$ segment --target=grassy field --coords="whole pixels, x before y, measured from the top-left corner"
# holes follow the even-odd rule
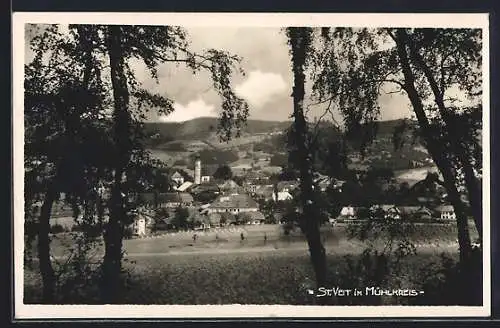
[[[292,249],[307,250],[307,245],[304,237],[299,230],[291,232],[289,236],[285,236],[281,225],[247,225],[228,228],[213,229],[209,231],[203,231],[165,232],[156,236],[124,240],[124,248],[127,254],[133,255],[142,254],[171,254],[197,252],[214,253],[226,252],[276,250]],[[427,224],[415,226],[415,230],[410,237],[413,243],[417,246],[434,249],[438,251],[457,247],[456,242],[456,225]],[[337,254],[357,254],[366,247],[366,243],[348,237],[346,226],[338,225],[334,227],[322,227],[322,238],[328,251]],[[52,245],[52,252],[55,257],[63,257],[72,244],[71,234],[59,234],[53,236]],[[476,238],[478,234],[473,231],[472,238]],[[244,241],[240,240],[243,233]],[[192,239],[196,234],[196,240]]]
[[[193,232],[168,234],[152,238],[133,239],[124,241],[126,253],[125,267],[131,275],[121,298],[123,303],[132,304],[314,304],[314,297],[308,295],[307,289],[314,287],[314,276],[306,244],[299,231],[285,237],[278,225],[258,225],[206,232],[197,232],[197,240],[193,240]],[[387,281],[375,283],[380,287],[401,288],[423,288],[422,270],[440,266],[440,254],[445,253],[453,258],[457,256],[456,229],[452,226],[425,225],[417,228],[412,238],[417,245],[417,255],[406,256],[398,266],[401,271],[389,273]],[[372,273],[378,270],[375,263],[356,262],[355,266],[348,266],[349,259],[359,259],[367,244],[356,240],[347,239],[345,227],[323,228],[323,238],[328,256],[328,272],[332,287],[366,287],[376,282],[371,277]],[[405,304],[416,300],[402,297],[384,297],[386,298],[360,299],[338,298],[331,301],[337,304]],[[40,292],[40,280],[36,272],[25,270],[25,302],[36,302]],[[69,240],[59,235],[53,242],[54,255],[63,256],[65,241],[69,246]],[[76,302],[91,303],[92,297]],[[241,232],[246,239],[241,241]]]

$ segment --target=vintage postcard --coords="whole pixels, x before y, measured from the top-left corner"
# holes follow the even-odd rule
[[[67,13],[14,13],[13,18],[15,319],[91,318],[95,319],[142,318],[313,318],[489,317],[490,311],[489,23],[487,14],[411,14]]]

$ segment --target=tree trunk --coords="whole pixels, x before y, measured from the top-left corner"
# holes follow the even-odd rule
[[[128,111],[129,96],[126,76],[124,70],[124,60],[121,45],[121,28],[118,26],[109,26],[108,45],[114,101],[114,135],[115,145],[117,152],[116,156],[114,181],[111,192],[109,221],[105,230],[104,236],[105,244],[105,252],[103,264],[103,301],[106,303],[116,303],[119,299],[119,291],[121,274],[122,246],[124,227],[123,221],[125,217],[123,181],[126,167],[130,159],[130,144],[129,137],[130,115]]]
[[[470,205],[476,228],[480,237],[481,242],[482,241],[483,229],[482,220],[483,222],[482,203],[482,190],[480,187],[479,182],[474,173],[472,165],[467,159],[466,157],[462,155],[460,160],[461,160],[465,178],[466,187],[468,192],[468,196],[470,203]]]
[[[294,79],[293,95],[294,112],[293,110],[294,124],[294,135],[297,159],[300,173],[300,199],[302,210],[300,218],[301,228],[306,237],[312,262],[314,268],[316,279],[317,288],[326,286],[326,258],[325,249],[322,243],[320,233],[319,215],[315,209],[315,205],[313,201],[313,196],[312,162],[310,153],[307,143],[307,135],[308,129],[304,114],[303,102],[305,93],[305,78],[304,69],[306,52],[305,35],[306,32],[304,28],[289,28],[292,51],[292,59]],[[326,298],[320,298],[320,302],[327,302]]]
[[[451,168],[451,164],[444,155],[445,150],[442,144],[434,136],[431,130],[428,119],[425,113],[423,105],[415,86],[415,78],[410,66],[407,50],[408,41],[408,37],[404,29],[398,29],[395,39],[405,81],[404,89],[407,93],[417,118],[429,152],[442,175],[444,180],[444,184],[447,191],[450,201],[454,207],[457,219],[458,237],[461,261],[465,260],[469,257],[471,250],[471,244],[467,220],[466,209],[460,198],[459,193],[455,184],[455,179]]]
[[[445,124],[448,135],[448,140],[451,145],[463,168],[468,196],[476,228],[480,236],[482,236],[482,201],[481,192],[471,164],[467,157],[467,151],[465,147],[458,138],[453,137],[450,133],[453,133],[456,129],[446,108],[444,101],[444,90],[440,90],[437,82],[428,66],[416,48],[411,39],[407,36],[410,47],[410,53],[412,58],[415,62],[423,71],[434,95],[436,105]]]
[[[42,205],[38,223],[38,241],[37,250],[38,254],[40,271],[42,278],[43,288],[42,303],[47,304],[53,304],[55,299],[55,288],[56,280],[54,271],[51,260],[50,251],[50,239],[49,235],[50,231],[50,220],[53,204],[57,196],[55,182],[52,182],[49,187]]]

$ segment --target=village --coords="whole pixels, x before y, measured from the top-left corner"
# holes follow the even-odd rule
[[[231,179],[215,179],[213,167],[204,168],[199,158],[195,161],[194,174],[194,181],[186,181],[183,175],[176,171],[170,177],[176,184],[174,192],[164,193],[146,193],[141,195],[144,206],[138,209],[136,218],[132,226],[133,235],[139,237],[146,236],[157,230],[175,230],[184,229],[203,230],[234,225],[280,224],[287,223],[287,218],[279,211],[266,216],[260,207],[263,202],[282,203],[292,201],[294,192],[299,186],[299,180],[280,181],[274,184],[257,174],[249,175],[244,183],[240,185]],[[436,206],[428,206],[425,197],[419,197],[414,206],[400,206],[385,204],[375,206],[384,211],[385,218],[399,219],[403,216],[414,216],[421,222],[434,222],[449,223],[455,219],[455,215],[452,205],[440,204]],[[355,222],[363,208],[348,205],[343,206],[338,217],[331,217],[328,222],[333,225]],[[315,179],[315,183],[320,187],[323,193],[330,186],[341,192],[344,181],[332,180],[325,176],[320,176]],[[201,193],[213,193],[217,197],[211,202],[195,201]],[[179,222],[180,209],[183,209],[185,223]],[[163,216],[158,224],[158,213]]]
[[[137,195],[136,200],[139,205],[133,212],[134,218],[126,233],[126,238],[140,238],[175,231],[193,231],[234,226],[269,224],[282,225],[290,223],[283,209],[285,204],[292,202],[299,187],[299,179],[291,180],[271,181],[270,177],[255,170],[247,170],[244,181],[237,182],[231,178],[222,178],[216,173],[220,166],[214,165],[204,165],[200,159],[196,158],[193,169],[193,176],[187,175],[185,169],[172,169],[168,180],[173,184],[169,192],[155,190]],[[382,204],[369,206],[373,210],[380,209],[385,219],[397,219],[412,217],[416,222],[449,224],[456,219],[453,207],[447,203],[443,195],[431,202],[429,198],[418,195],[410,203],[403,206],[392,204]],[[53,209],[51,224],[54,232],[72,231],[75,226],[71,211],[62,199]],[[338,216],[328,218],[325,224],[330,225],[349,224],[360,220],[365,207],[342,203]],[[341,193],[345,181],[334,179],[317,173],[314,182],[323,193],[329,188]],[[269,208],[268,204],[282,204]]]

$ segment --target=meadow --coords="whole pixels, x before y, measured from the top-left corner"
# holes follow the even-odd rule
[[[124,265],[128,275],[121,299],[123,304],[314,304],[315,298],[306,291],[314,287],[314,275],[306,244],[299,231],[285,237],[277,225],[257,225],[197,233],[196,242],[192,237],[194,232],[184,232],[148,238],[126,240],[124,246],[126,253]],[[442,254],[446,254],[451,260],[456,259],[457,253],[453,226],[426,225],[416,229],[412,238],[417,247],[417,254],[404,256],[397,264],[391,264],[391,271],[387,271],[383,278],[372,275],[381,269],[376,255],[363,257],[363,251],[369,246],[364,242],[347,238],[345,227],[325,228],[323,234],[328,260],[328,279],[332,287],[351,288],[375,286],[383,288],[395,288],[426,289],[424,276],[433,270],[439,273],[443,268]],[[332,304],[428,304],[425,295],[417,297],[390,296],[362,298],[331,298]],[[36,272],[25,270],[25,303],[36,303],[40,293],[40,280]],[[90,286],[85,295],[70,301],[85,304],[97,302],[98,293],[95,286]],[[64,254],[62,245],[56,238],[53,242],[55,253]],[[60,303],[69,302],[63,298]],[[241,241],[241,232],[245,238]]]

